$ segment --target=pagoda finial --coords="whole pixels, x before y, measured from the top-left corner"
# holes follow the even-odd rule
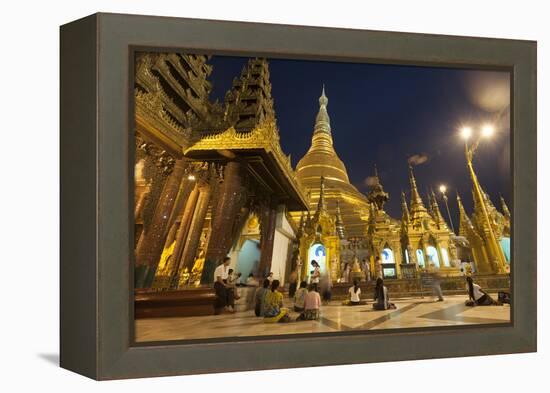
[[[325,108],[328,104],[328,98],[325,93],[325,86],[323,82],[322,89],[322,94],[319,99],[319,102],[320,106],[325,106]]]
[[[411,210],[417,210],[419,209],[426,210],[417,188],[416,180],[414,176],[413,168],[411,164],[409,164],[409,176],[411,191],[411,199],[410,203],[411,207]]]
[[[327,111],[328,99],[325,93],[325,88],[323,84],[322,93],[319,99],[319,109],[318,113],[316,117],[315,128],[315,133],[322,132],[329,134],[331,133],[330,118]]]

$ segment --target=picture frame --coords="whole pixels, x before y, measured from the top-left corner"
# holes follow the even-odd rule
[[[60,30],[61,168],[60,347],[60,366],[98,380],[376,362],[530,352],[537,349],[536,240],[537,204],[536,153],[536,42],[531,41],[327,28],[98,13],[62,26]],[[133,140],[133,57],[136,50],[180,50],[232,55],[251,55],[301,59],[509,70],[512,74],[511,107],[513,210],[511,284],[514,293],[511,324],[352,332],[294,337],[290,335],[182,343],[150,343],[136,346],[131,338],[134,312],[131,226],[133,222],[132,210],[133,170],[131,165]]]

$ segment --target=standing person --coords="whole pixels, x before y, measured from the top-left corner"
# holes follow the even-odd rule
[[[377,256],[375,262],[375,267],[377,271],[377,278],[383,279],[383,275],[381,259],[379,256]]]
[[[297,312],[302,312],[304,311],[304,307],[305,297],[306,296],[308,292],[307,288],[307,284],[304,280],[300,283],[300,287],[296,292],[294,298],[294,311]]]
[[[311,264],[314,268],[314,269],[311,274],[310,283],[314,285],[315,291],[318,291],[318,288],[320,280],[320,265],[315,260],[311,260]]]
[[[229,275],[229,265],[231,261],[229,257],[225,257],[222,264],[221,264],[215,269],[214,274],[215,279],[214,286],[215,291],[217,297],[215,306],[216,310],[216,313],[220,313],[222,309],[230,312],[234,312],[234,294],[233,290],[227,283]]]
[[[364,259],[365,263],[364,266],[364,270],[365,280],[367,283],[370,282],[370,265],[368,260],[366,259]]]
[[[434,264],[432,263],[430,266],[432,270],[431,277],[432,275],[432,288],[433,294],[439,299],[436,301],[440,302],[444,301],[443,295],[441,287],[441,276],[436,269]]]
[[[484,306],[495,305],[502,305],[502,303],[498,302],[491,298],[489,294],[482,290],[482,289],[479,285],[474,283],[472,277],[468,276],[466,279],[469,298],[473,303],[472,305]]]
[[[308,288],[308,292],[305,297],[304,306],[304,312],[298,316],[297,320],[318,320],[320,317],[320,309],[321,301],[319,293],[315,289],[314,284],[310,284]]]
[[[271,283],[273,282],[274,276],[273,272],[270,272],[267,277],[266,279]]]
[[[350,278],[351,268],[349,264],[350,263],[345,263],[342,275],[341,282],[346,283],[350,282]]]
[[[320,288],[323,304],[327,304],[330,302],[332,295],[331,291],[332,289],[332,282],[330,276],[330,274],[326,273],[321,276],[320,283]]]
[[[298,274],[296,270],[296,269],[292,271],[289,276],[289,293],[288,291],[289,298],[293,298],[296,292],[297,286]]]
[[[373,309],[377,310],[381,310],[394,309],[396,308],[394,304],[389,302],[389,297],[387,287],[385,287],[382,278],[378,278],[376,282],[376,286],[374,290],[374,299],[375,303],[373,303]]]
[[[270,283],[267,279],[264,279],[261,287],[257,288],[255,294],[255,315],[258,317],[263,317],[264,315],[264,310],[265,296],[268,290]]]
[[[286,322],[290,321],[288,314],[288,309],[283,307],[283,294],[278,291],[279,285],[279,280],[273,280],[270,288],[267,292],[265,296],[264,307],[264,322],[267,323]]]

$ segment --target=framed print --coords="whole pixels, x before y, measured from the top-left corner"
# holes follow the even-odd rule
[[[110,14],[98,14],[61,26],[61,366],[96,379],[108,379],[525,352],[536,350],[536,42]]]

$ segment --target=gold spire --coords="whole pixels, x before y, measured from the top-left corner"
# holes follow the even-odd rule
[[[324,195],[325,191],[325,180],[323,176],[321,176],[320,181],[320,187],[319,198],[316,211],[314,217],[314,222],[318,222],[321,215],[325,213],[326,213],[326,208]]]
[[[413,216],[415,212],[420,211],[426,212],[427,210],[425,207],[418,191],[412,165],[409,164],[409,176],[411,191],[411,195],[410,206]]]
[[[509,209],[503,197],[500,195],[501,206],[505,217],[508,219],[511,219],[511,214]]]
[[[401,192],[401,199],[402,219],[402,223],[407,224],[409,223],[410,219],[410,217],[405,194],[402,190]]]
[[[330,118],[328,114],[327,108],[328,102],[328,98],[325,94],[325,89],[323,84],[322,93],[319,99],[319,110],[317,115],[314,129],[314,133],[324,132],[325,133],[331,134]]]
[[[479,236],[466,212],[464,207],[461,201],[459,194],[457,192],[457,202],[459,210],[459,235],[462,236],[467,237],[469,232],[475,234],[478,238]]]
[[[310,203],[310,208],[313,213],[316,209],[320,191],[319,187],[321,175],[324,179],[324,199],[326,199],[325,209],[333,216],[336,212],[336,200],[339,200],[342,218],[346,231],[346,236],[364,236],[367,222],[362,218],[367,217],[369,208],[367,198],[350,183],[346,167],[337,154],[334,148],[330,123],[330,118],[327,110],[328,100],[324,86],[319,99],[319,107],[315,122],[310,148],[297,164],[296,169],[297,178],[303,187],[312,191],[312,199]]]
[[[436,197],[435,193],[432,188],[430,191],[431,204],[431,208],[434,219],[438,225],[438,226],[447,228],[447,225],[445,220],[439,208]]]

